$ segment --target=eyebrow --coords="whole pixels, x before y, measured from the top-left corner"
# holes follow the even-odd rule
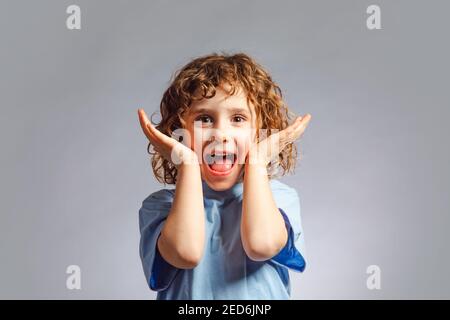
[[[230,113],[245,113],[249,115],[251,115],[250,114],[249,110],[244,108],[238,107],[232,107],[230,108],[226,108],[226,110]],[[205,113],[213,112],[218,109],[206,108],[197,108],[192,111],[192,114]]]

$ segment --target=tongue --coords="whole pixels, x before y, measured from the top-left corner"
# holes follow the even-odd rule
[[[224,172],[230,170],[233,164],[231,162],[228,162],[224,163],[220,163],[222,164],[214,163],[211,165],[210,166],[213,170],[221,172]]]
[[[220,172],[224,172],[229,170],[231,169],[233,165],[233,161],[229,158],[223,158],[219,157],[221,158],[216,158],[215,160],[210,166],[212,169],[213,170]]]

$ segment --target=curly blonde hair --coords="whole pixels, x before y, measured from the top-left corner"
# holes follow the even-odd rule
[[[243,53],[229,54],[221,54],[214,53],[199,57],[194,59],[175,73],[172,78],[170,85],[163,95],[160,105],[161,122],[155,125],[157,129],[168,136],[172,136],[172,132],[180,128],[185,128],[184,116],[193,101],[214,97],[216,93],[216,88],[224,84],[230,84],[228,95],[233,95],[239,88],[243,88],[247,96],[247,101],[252,103],[255,107],[257,130],[257,141],[259,141],[259,129],[267,129],[267,136],[271,135],[273,129],[284,130],[295,116],[283,102],[281,90],[265,69],[249,56]],[[294,143],[290,143],[280,152],[277,159],[268,164],[268,174],[270,179],[284,175],[294,170],[297,158],[297,149]],[[156,151],[150,152],[150,142],[147,149],[152,156],[151,163],[155,177],[160,182],[166,184],[176,184],[177,174],[177,169],[174,164],[164,158]]]

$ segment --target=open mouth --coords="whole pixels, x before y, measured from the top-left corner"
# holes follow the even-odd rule
[[[229,174],[232,170],[236,164],[237,156],[235,153],[214,152],[210,154],[205,154],[205,160],[208,167],[210,171],[213,175],[223,176]]]

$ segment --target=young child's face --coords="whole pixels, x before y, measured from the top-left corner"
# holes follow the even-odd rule
[[[191,137],[191,149],[195,151],[200,161],[202,179],[213,189],[219,191],[228,189],[241,179],[245,164],[245,160],[250,146],[256,139],[256,116],[253,105],[247,103],[247,96],[242,88],[236,91],[234,95],[230,96],[220,87],[216,87],[216,96],[211,98],[193,102],[190,107],[186,119],[186,127]],[[227,84],[224,89],[229,89]]]

